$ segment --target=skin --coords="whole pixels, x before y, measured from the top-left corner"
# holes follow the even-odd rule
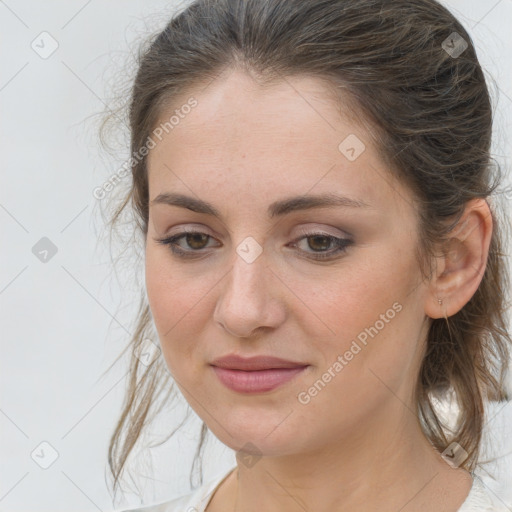
[[[418,241],[417,214],[411,192],[391,176],[377,154],[367,125],[334,104],[323,82],[311,77],[289,78],[264,88],[242,71],[230,70],[208,85],[191,89],[161,116],[163,122],[192,95],[199,103],[148,154],[149,201],[166,192],[177,192],[210,202],[221,212],[222,219],[176,206],[151,203],[146,246],[146,282],[148,298],[166,364],[192,408],[220,441],[237,452],[237,469],[222,482],[207,507],[208,512],[380,511],[385,510],[455,512],[465,499],[473,482],[467,470],[450,468],[421,432],[412,394],[424,352],[429,319],[453,315],[465,305],[477,289],[485,268],[492,229],[489,207],[483,199],[470,202],[447,254],[438,258],[433,276],[424,280],[414,253]],[[305,372],[271,392],[249,395],[234,392],[221,384],[209,364],[213,359],[234,352],[245,356],[268,354],[309,364]],[[366,328],[371,326],[397,302],[403,307],[306,405],[298,402],[297,394],[308,390]],[[368,203],[368,208],[335,207],[297,211],[271,220],[267,215],[268,204],[286,197],[334,192]],[[202,254],[199,258],[181,259],[156,240],[182,232],[184,228],[193,228],[212,238],[177,241],[183,250]],[[332,252],[335,247],[307,234],[321,232],[336,237],[353,239],[353,244],[326,263],[311,258],[318,252]],[[349,161],[337,147],[350,134],[355,134],[367,147],[355,161]],[[249,235],[262,247],[262,253],[250,264],[236,253],[237,246]],[[256,447],[253,460],[242,449],[249,441]]]

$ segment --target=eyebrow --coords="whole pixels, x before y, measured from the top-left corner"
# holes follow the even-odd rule
[[[320,195],[305,195],[292,197],[277,201],[268,206],[268,216],[271,218],[284,215],[295,211],[306,210],[314,208],[334,208],[339,207],[362,208],[372,208],[370,205],[362,201],[329,193]],[[218,210],[211,204],[203,200],[177,193],[161,193],[156,198],[151,201],[151,205],[159,204],[163,204],[185,208],[195,212],[214,216],[220,219],[222,216]]]

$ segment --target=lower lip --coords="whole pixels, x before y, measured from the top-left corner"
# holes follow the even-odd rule
[[[308,367],[284,368],[263,370],[251,371],[234,370],[212,366],[220,381],[227,387],[234,391],[244,393],[258,393],[270,391],[280,386],[289,381],[294,377],[304,371]]]

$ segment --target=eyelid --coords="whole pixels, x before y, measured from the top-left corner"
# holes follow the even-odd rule
[[[326,229],[313,224],[309,224],[308,227],[301,225],[297,230],[298,234],[302,236],[321,235],[329,236],[339,238],[353,239],[353,235],[346,231],[335,228],[338,232],[334,233]]]
[[[196,234],[198,233],[206,235],[211,239],[218,240],[219,236],[216,234],[212,234],[212,230],[208,228],[204,225],[191,225],[189,224],[184,226],[182,225],[174,226],[172,231],[170,230],[160,237],[157,237],[161,239],[166,239],[182,235],[191,234]]]
[[[331,232],[314,224],[310,224],[306,226],[302,225],[297,228],[297,235],[293,237],[293,241],[297,241],[300,236],[314,236],[323,235],[338,238],[352,239],[354,237],[349,232],[340,230],[336,233]],[[216,239],[218,235],[213,235],[207,227],[203,225],[189,224],[185,226],[180,226],[178,231],[176,233],[170,232],[160,238],[169,238],[178,235],[188,233],[201,233],[207,235],[211,238]]]

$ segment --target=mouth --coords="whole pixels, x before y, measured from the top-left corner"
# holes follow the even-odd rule
[[[308,366],[308,363],[291,361],[276,357],[267,355],[254,356],[250,357],[243,357],[236,354],[229,354],[213,361],[211,364],[212,366],[234,370],[254,371],[276,369],[290,369]]]
[[[261,393],[271,391],[280,386],[288,382],[303,371],[308,367],[284,368],[247,371],[222,368],[212,366],[213,369],[219,379],[225,386],[234,391],[242,393]]]
[[[269,356],[260,356],[249,358],[244,358],[233,354],[216,360],[211,365],[214,372],[222,384],[233,391],[241,393],[262,393],[271,391],[285,384],[304,371],[309,365],[307,364],[289,361]]]

